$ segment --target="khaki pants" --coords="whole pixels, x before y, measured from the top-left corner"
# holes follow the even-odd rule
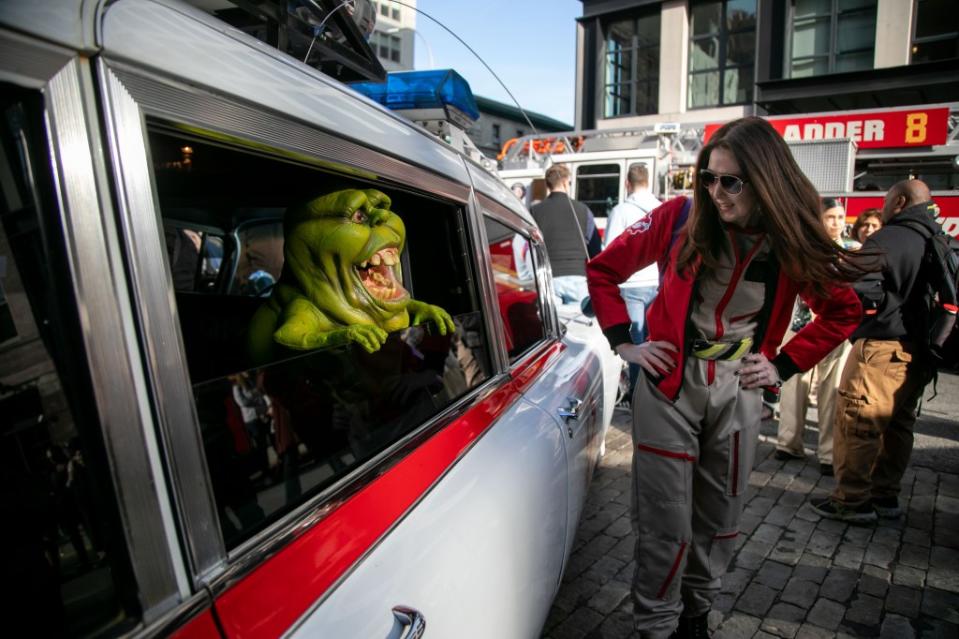
[[[833,464],[833,438],[837,394],[844,365],[852,346],[848,341],[844,342],[822,359],[816,366],[805,373],[794,375],[783,385],[780,406],[780,417],[777,436],[777,448],[797,456],[804,456],[803,436],[812,380],[814,373],[818,379],[817,401],[818,405],[818,426],[819,432],[817,454],[820,463]],[[788,341],[792,337],[788,334],[784,341]]]
[[[913,444],[913,431],[918,403],[923,389],[932,377],[932,368],[910,344],[894,340],[859,339],[854,344],[843,373],[839,391],[835,445],[835,472],[837,483],[832,499],[849,506],[861,505],[874,497],[897,497],[900,491],[900,481],[908,464]]]
[[[738,528],[758,436],[761,411],[761,389],[742,390],[734,373],[742,362],[715,362],[716,376],[712,384],[707,384],[707,362],[689,357],[679,398],[671,403],[642,373],[635,387],[633,402],[633,524],[637,539],[635,550],[636,566],[632,592],[638,637],[657,639],[671,636],[681,614],[696,617],[709,611],[735,550]]]

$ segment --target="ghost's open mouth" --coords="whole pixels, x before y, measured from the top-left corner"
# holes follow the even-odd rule
[[[398,300],[408,294],[397,276],[400,264],[398,248],[394,247],[389,247],[380,250],[373,254],[370,258],[354,266],[360,280],[364,287],[374,298],[386,301]]]

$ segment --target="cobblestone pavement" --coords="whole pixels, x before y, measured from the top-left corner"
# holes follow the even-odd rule
[[[917,427],[913,461],[903,480],[903,518],[858,527],[818,517],[806,502],[830,493],[835,480],[821,476],[813,450],[816,435],[814,411],[810,412],[806,460],[779,462],[773,456],[777,422],[764,422],[743,519],[737,555],[708,619],[715,638],[803,638],[857,637],[957,639],[959,632],[959,377],[942,375],[935,400],[927,401]],[[543,631],[549,639],[613,639],[631,637],[632,602],[629,596],[634,542],[629,519],[631,445],[629,413],[618,409],[606,439],[607,453],[596,472],[563,583]]]

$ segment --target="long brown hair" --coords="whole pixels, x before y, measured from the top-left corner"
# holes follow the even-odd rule
[[[819,194],[797,164],[781,136],[762,118],[751,116],[732,121],[721,127],[701,150],[697,159],[693,203],[687,227],[688,235],[679,252],[677,270],[685,274],[702,266],[708,269],[716,269],[725,246],[723,225],[716,207],[701,181],[700,172],[707,168],[711,152],[719,147],[732,154],[741,168],[743,179],[753,191],[758,210],[754,217],[755,224],[765,232],[772,251],[786,275],[797,282],[810,284],[819,295],[825,295],[827,284],[838,281],[850,282],[860,278],[868,270],[854,252],[845,250],[829,237],[821,221],[821,206]]]

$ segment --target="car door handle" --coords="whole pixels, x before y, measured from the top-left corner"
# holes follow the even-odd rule
[[[567,397],[567,407],[562,407],[558,408],[558,412],[559,416],[567,420],[571,419],[578,419],[580,410],[583,405],[583,400],[573,397]]]
[[[426,624],[424,616],[418,611],[412,608],[406,606],[398,605],[393,608],[392,611],[396,620],[401,626],[401,630],[395,639],[420,639],[425,633]],[[404,633],[402,628],[408,628]]]

